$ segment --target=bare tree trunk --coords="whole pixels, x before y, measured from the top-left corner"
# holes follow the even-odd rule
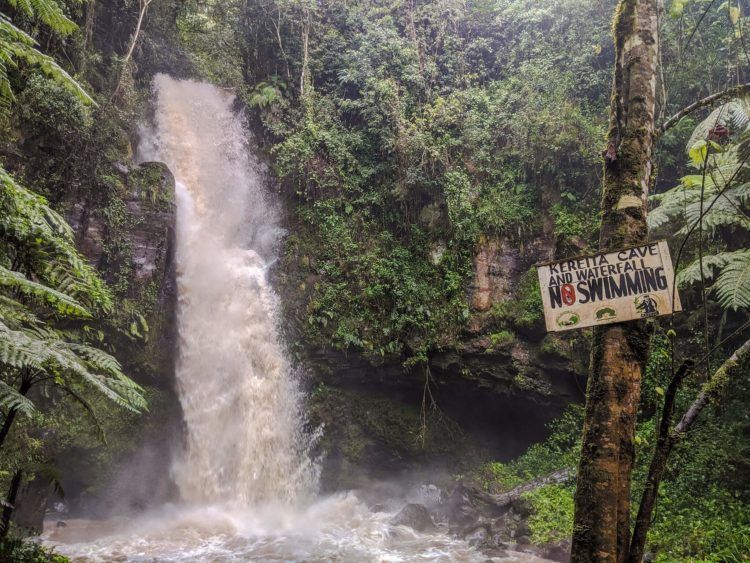
[[[648,339],[643,321],[595,328],[589,374],[582,451],[578,475],[571,561],[582,563],[605,562],[616,563],[625,561],[629,549],[630,497],[631,476],[634,459],[634,435],[641,380],[647,356]],[[661,0],[620,0],[615,13],[614,34],[616,56],[608,137],[605,153],[600,250],[605,251],[647,242],[646,205],[652,178],[652,156],[659,54],[658,25]]]
[[[302,23],[302,35],[303,57],[300,81],[300,98],[304,98],[305,92],[305,86],[308,79],[309,40],[310,24],[310,11],[309,7],[305,7],[303,14],[304,20]]]
[[[114,100],[118,94],[122,86],[123,79],[128,67],[138,40],[145,15],[148,8],[152,0],[139,0],[139,13],[135,29],[132,36],[130,45],[124,57],[121,70],[116,87],[111,96],[110,101]]]

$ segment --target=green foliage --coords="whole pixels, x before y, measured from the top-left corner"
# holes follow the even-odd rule
[[[516,299],[503,301],[494,304],[491,313],[494,318],[504,324],[522,328],[529,328],[540,322],[543,317],[543,306],[536,268],[532,268],[521,277],[516,292]]]
[[[56,81],[68,89],[85,103],[94,102],[78,83],[51,57],[42,53],[36,48],[37,44],[33,37],[14,25],[5,14],[0,13],[0,112],[7,113],[10,104],[14,99],[10,78],[10,72],[18,67],[19,62],[38,68],[48,77]],[[76,25],[64,15],[57,3],[53,0],[10,0],[9,4],[28,17],[37,18],[58,34],[67,35],[76,29]]]
[[[39,285],[24,281],[17,274],[5,273],[1,285],[14,284],[15,288],[27,294],[32,294],[59,305],[61,313],[86,312],[76,309],[78,302],[84,306],[106,311],[111,307],[111,298],[103,283],[93,268],[85,262],[76,249],[72,231],[63,218],[49,207],[44,199],[21,186],[0,166],[0,247],[7,261],[21,264],[40,281]],[[60,291],[68,295],[67,301],[60,296]],[[48,290],[41,290],[40,284],[46,285]]]
[[[691,165],[697,173],[684,176],[679,185],[652,198],[658,205],[649,215],[650,228],[670,230],[681,239],[693,232],[700,232],[701,223],[713,245],[703,256],[702,261],[693,255],[693,261],[678,273],[677,280],[684,288],[702,281],[713,282],[711,289],[722,308],[736,311],[750,308],[750,252],[740,244],[740,248],[722,248],[724,239],[745,240],[750,230],[750,222],[747,211],[750,198],[750,186],[745,160],[741,155],[746,151],[747,135],[750,131],[750,117],[746,100],[733,100],[717,108],[695,128],[688,143]],[[729,142],[721,145],[709,139],[709,131],[719,124],[734,134]]]
[[[381,232],[377,239],[369,239],[365,247],[358,241],[357,232],[365,226],[345,220],[332,201],[313,205],[305,214],[306,222],[320,227],[316,234],[321,240],[314,239],[315,262],[305,261],[309,247],[295,249],[302,270],[308,275],[325,275],[328,282],[312,288],[316,294],[307,304],[307,323],[313,335],[320,334],[319,340],[340,348],[357,347],[374,356],[417,354],[439,338],[448,339],[465,318],[466,308],[462,287],[463,277],[450,274],[451,258],[445,255],[437,266],[415,254],[413,249],[403,245],[387,232]],[[424,234],[415,228],[412,235],[416,241],[424,240]]]
[[[0,539],[0,559],[11,563],[15,562],[22,563],[68,563],[69,559],[61,555],[54,553],[54,550],[45,548],[33,541],[10,536]]]
[[[369,1],[352,5],[277,1],[265,4],[232,2],[186,3],[179,12],[180,37],[202,76],[234,86],[264,124],[276,169],[293,214],[295,236],[288,238],[281,290],[286,296],[302,290],[304,299],[288,305],[309,340],[359,350],[372,357],[401,356],[423,359],[428,351],[454,344],[470,319],[467,287],[471,282],[473,258],[479,244],[491,236],[518,243],[542,237],[548,217],[542,203],[564,189],[573,200],[598,191],[599,139],[604,129],[600,109],[606,102],[609,83],[607,10],[571,0],[558,0],[544,5],[528,0],[500,0],[477,4],[441,4],[430,1],[378,3]],[[515,310],[503,314],[528,327],[539,321],[540,306],[523,282]],[[586,238],[580,227],[561,234],[562,244],[572,237]]]
[[[531,504],[532,512],[528,522],[531,533],[531,541],[539,546],[569,539],[573,531],[573,517],[574,507],[573,490],[570,486],[554,485],[546,485],[524,494],[521,496]]]
[[[77,25],[65,15],[59,5],[55,0],[7,0],[8,4],[22,14],[31,19],[37,19],[52,29],[52,30],[61,35],[68,35],[77,29]]]
[[[510,346],[516,339],[516,335],[512,331],[506,330],[502,330],[495,333],[490,334],[490,340],[493,348],[504,348]]]
[[[98,275],[84,260],[75,248],[71,229],[60,215],[49,208],[45,200],[20,186],[4,169],[0,168],[0,257],[16,271],[0,265],[0,362],[6,369],[3,375],[7,378],[0,387],[0,404],[7,406],[6,417],[12,409],[30,416],[35,405],[12,386],[41,382],[42,386],[58,387],[76,401],[88,405],[81,394],[83,389],[94,389],[122,407],[140,411],[146,407],[141,388],[123,373],[118,362],[106,352],[86,344],[76,331],[56,327],[60,319],[90,318],[89,308],[96,311],[107,311],[111,305],[110,296]],[[40,281],[31,281],[32,276]]]

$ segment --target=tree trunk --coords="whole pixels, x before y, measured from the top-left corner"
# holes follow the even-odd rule
[[[644,321],[595,328],[589,374],[582,451],[578,475],[571,561],[584,563],[601,562],[619,563],[626,560],[629,546],[630,496],[631,475],[634,459],[634,435],[641,379],[647,356],[648,340]],[[607,147],[604,153],[604,172],[600,250],[605,251],[647,242],[646,205],[652,178],[652,159],[659,54],[658,25],[661,4],[660,0],[620,0],[615,13],[614,34],[616,59]]]
[[[2,515],[0,518],[0,538],[3,538],[7,536],[9,531],[11,518],[14,509],[19,488],[20,488],[23,473],[20,469],[15,472],[10,484],[9,490],[4,505]]]
[[[18,412],[16,408],[11,408],[6,416],[6,417],[0,430],[0,447],[1,449],[9,433]],[[24,396],[27,394],[31,387],[33,382],[30,377],[22,377],[21,383],[19,389],[19,393]]]

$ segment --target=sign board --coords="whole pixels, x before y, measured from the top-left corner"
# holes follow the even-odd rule
[[[580,257],[538,265],[538,272],[544,309],[547,331],[561,331],[639,319],[668,314],[682,310],[678,294],[674,294],[672,263],[666,241],[657,241],[640,246],[589,256]]]

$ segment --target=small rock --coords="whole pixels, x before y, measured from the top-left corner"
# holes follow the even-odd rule
[[[547,559],[561,563],[570,561],[570,541],[564,541],[548,546],[543,552],[541,556]],[[645,557],[643,561],[647,561]]]
[[[115,162],[113,166],[114,166],[115,170],[124,175],[126,175],[130,172],[130,168],[125,164],[121,162]]]
[[[406,504],[403,509],[390,520],[391,525],[401,525],[408,526],[417,531],[421,532],[434,529],[435,525],[428,511],[424,506],[417,504]]]
[[[370,507],[371,512],[375,513],[382,512],[386,512],[386,508],[384,504],[380,503],[376,504],[375,504]]]
[[[67,525],[65,521],[57,521],[56,523],[56,527],[59,528],[67,527]]]
[[[471,546],[476,547],[484,545],[487,541],[489,534],[486,528],[480,526],[475,530],[469,533],[464,536],[464,540]]]

